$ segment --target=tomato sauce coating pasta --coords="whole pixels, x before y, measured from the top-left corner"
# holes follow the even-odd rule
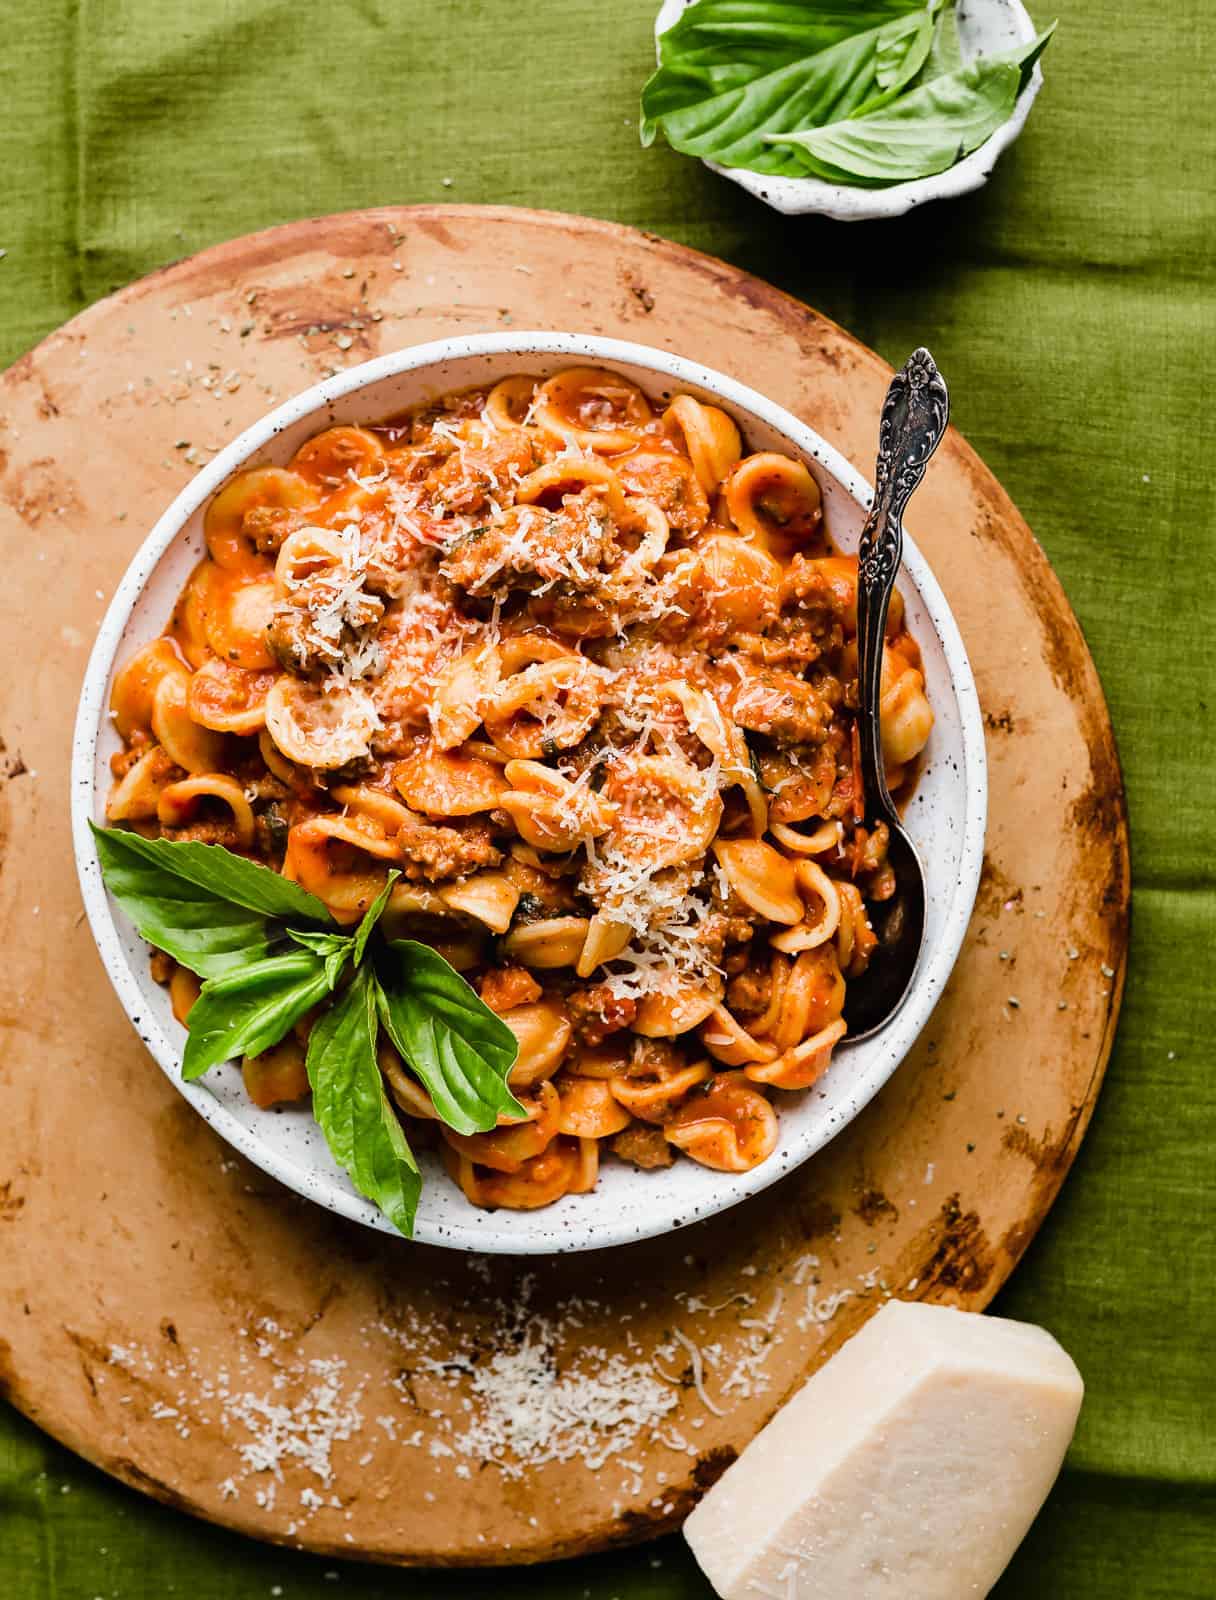
[[[220,843],[278,869],[322,899],[340,925],[357,923],[394,868],[401,873],[384,912],[387,933],[429,942],[472,982],[520,1043],[510,1082],[527,1115],[478,1135],[442,1128],[423,1089],[387,1044],[379,1053],[389,1095],[417,1143],[439,1143],[448,1173],[475,1205],[532,1208],[593,1187],[603,1154],[652,1170],[686,1157],[727,1173],[752,1169],[776,1148],[781,1097],[816,1083],[842,1035],[845,985],[865,971],[876,945],[866,906],[893,893],[885,828],[865,829],[855,765],[857,563],[829,546],[817,481],[802,462],[773,452],[749,454],[731,417],[687,394],[661,404],[610,370],[575,367],[543,380],[517,375],[375,425],[331,427],[305,443],[287,466],[245,469],[216,494],[205,516],[206,555],[190,578],[163,636],[140,649],[115,678],[111,709],[125,749],[116,757],[108,817],[149,835]],[[882,744],[891,787],[905,786],[933,725],[918,653],[894,596],[882,679]],[[243,1062],[245,1085],[259,1106],[305,1096],[307,1020],[275,1050]],[[198,982],[158,953],[155,968],[184,1021]]]

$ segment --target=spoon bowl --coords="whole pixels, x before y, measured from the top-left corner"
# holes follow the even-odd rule
[[[897,882],[893,896],[870,910],[870,922],[878,941],[866,973],[847,982],[843,1014],[848,1030],[844,1044],[855,1043],[876,1033],[891,1020],[910,988],[925,935],[925,873],[920,857],[901,823],[889,823],[888,861]]]

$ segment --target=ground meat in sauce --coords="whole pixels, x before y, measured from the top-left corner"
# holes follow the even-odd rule
[[[712,912],[705,917],[700,925],[698,942],[714,966],[720,967],[728,945],[743,943],[752,939],[754,934],[753,914],[732,916],[719,912]]]
[[[391,473],[392,481],[387,505],[373,505],[364,510],[358,524],[358,559],[366,591],[389,600],[402,600],[426,590],[437,600],[451,602],[454,592],[437,574],[439,555],[451,540],[452,526],[418,505],[399,518],[395,510],[394,494],[406,495],[409,473],[398,468]]]
[[[287,784],[266,771],[256,776],[251,775],[242,779],[245,795],[252,805],[284,801],[290,797],[291,791]]]
[[[252,507],[244,513],[241,524],[242,533],[251,540],[258,552],[264,554],[277,554],[287,536],[308,525],[308,518],[299,512],[281,506],[261,505]]]
[[[890,831],[887,824],[880,821],[871,832],[860,827],[855,830],[852,843],[852,857],[854,876],[877,871],[885,864],[889,845]]]
[[[529,437],[521,431],[485,448],[465,447],[432,470],[424,479],[424,491],[435,515],[454,514],[472,515],[488,509],[492,500],[510,489],[512,473],[517,478],[530,472],[540,463]]]
[[[521,900],[515,921],[534,920],[557,913],[565,914],[577,910],[578,903],[572,883],[568,879],[533,867],[510,856],[504,867],[504,875],[520,891]],[[535,903],[535,917],[529,918],[525,913],[524,901],[528,899]]]
[[[353,643],[380,622],[384,609],[383,602],[377,597],[360,591],[345,603],[340,627],[331,633],[322,631],[312,608],[324,606],[326,593],[311,594],[304,588],[291,599],[277,607],[267,628],[267,645],[285,670],[299,676],[317,678],[335,666]]]
[[[202,818],[180,827],[160,826],[160,837],[177,842],[197,842],[207,844],[217,844],[234,851],[241,851],[240,835],[233,820],[224,807],[225,815],[221,818]]]
[[[566,497],[559,511],[529,505],[510,507],[501,520],[463,537],[442,562],[441,571],[448,580],[471,593],[498,593],[518,587],[532,588],[547,582],[570,592],[599,592],[603,588],[606,570],[620,558],[613,525],[600,495],[586,492]]]
[[[663,512],[671,528],[682,533],[696,532],[704,528],[709,516],[709,502],[695,475],[683,458],[667,457],[645,451],[635,466],[627,455],[614,465],[618,478],[629,492],[653,501]]]
[[[161,747],[151,745],[146,737],[140,737],[140,729],[132,733],[131,748],[117,753],[110,758],[110,771],[116,779],[124,776],[144,757],[151,754],[152,758],[149,763],[149,778],[154,783],[186,776],[184,769],[178,767]]]
[[[518,1006],[531,1003],[539,999],[542,993],[541,986],[525,968],[516,966],[489,970],[482,978],[479,991],[480,997],[489,1009],[500,1014],[507,1012]]]
[[[611,1139],[611,1150],[619,1157],[644,1170],[651,1170],[669,1167],[675,1162],[673,1152],[661,1128],[634,1122]]]
[[[821,627],[842,623],[855,610],[856,598],[855,585],[851,579],[825,568],[822,561],[798,554],[794,556],[787,567],[782,581],[781,598],[784,607],[792,603],[822,619]]]
[[[332,653],[327,649],[322,649],[313,635],[313,619],[306,609],[290,604],[284,604],[277,608],[267,629],[267,645],[285,671],[301,676],[316,678],[323,674],[332,661]]]
[[[650,1077],[667,1078],[682,1070],[688,1063],[679,1046],[665,1039],[638,1036],[633,1042],[633,1050],[624,1072],[625,1076],[632,1078],[645,1078]]]
[[[735,654],[720,659],[710,677],[711,690],[722,709],[737,724],[748,731],[768,736],[780,744],[818,743],[824,738],[842,694],[836,679],[824,675],[820,682],[809,681],[784,669],[759,665]]]
[[[409,881],[441,881],[461,876],[479,869],[496,866],[502,859],[502,851],[493,843],[493,832],[487,824],[473,819],[440,826],[413,817],[397,832],[396,841],[404,860],[403,875]]]
[[[755,752],[762,785],[768,792],[771,821],[789,824],[827,815],[838,778],[837,746],[832,740],[818,746],[794,747],[781,751],[761,748]]]
[[[576,1034],[589,1046],[596,1046],[613,1033],[630,1026],[637,1014],[637,1001],[614,995],[607,984],[598,984],[585,989],[573,989],[566,999],[566,1008]]]
[[[729,1009],[741,1015],[752,1016],[758,1015],[766,1009],[770,1001],[772,990],[772,979],[769,969],[750,967],[732,979],[727,988],[726,1002]]]
[[[732,632],[730,636],[731,646],[739,653],[763,665],[783,667],[802,673],[832,648],[833,640],[824,638],[796,618],[782,616],[764,634]]]
[[[853,879],[858,882],[865,899],[879,902],[889,899],[895,891],[895,877],[887,859],[889,843],[889,827],[884,823],[878,823],[872,832],[860,827],[855,830],[849,853]]]

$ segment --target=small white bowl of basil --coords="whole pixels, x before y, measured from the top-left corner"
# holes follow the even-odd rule
[[[819,213],[844,222],[897,216],[927,201],[957,196],[980,187],[1024,125],[1044,77],[1038,59],[1056,25],[1039,32],[1020,0],[665,0],[655,24],[659,66],[642,91],[642,143],[663,139],[787,215]]]

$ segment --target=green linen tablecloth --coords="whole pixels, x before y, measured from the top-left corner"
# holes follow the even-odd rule
[[[1083,622],[1109,697],[1130,788],[1135,881],[1132,961],[1120,1035],[1090,1135],[1054,1212],[996,1309],[1048,1325],[1078,1360],[1090,1390],[1066,1473],[998,1591],[1003,1600],[1199,1600],[1216,1595],[1212,1142],[1216,906],[1212,654],[1198,642],[1216,568],[1212,481],[1216,142],[1211,97],[1216,8],[1210,0],[1062,0],[1044,90],[1027,129],[981,193],[890,223],[852,227],[776,216],[691,160],[637,146],[636,93],[651,63],[655,0],[192,0],[6,0],[0,73],[0,356],[7,363],[90,302],[176,256],[282,220],[379,203],[453,200],[541,205],[634,223],[731,259],[820,308],[896,363],[924,339],[950,374],[955,419],[1013,495],[1047,549]],[[111,1483],[11,1412],[0,1414],[0,1597],[104,1600],[495,1596],[574,1600],[689,1600],[709,1593],[679,1541],[547,1569],[499,1574],[401,1574],[267,1549],[175,1514]]]

